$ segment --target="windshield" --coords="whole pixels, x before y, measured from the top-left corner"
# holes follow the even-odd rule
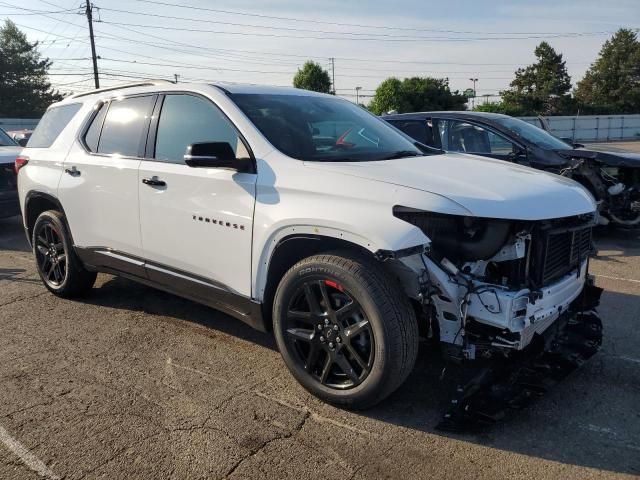
[[[352,103],[342,99],[302,95],[278,94],[232,94],[231,97],[262,133],[278,150],[293,158],[310,161],[372,161],[424,155],[409,138],[377,117]]]
[[[5,133],[1,128],[0,130],[0,146],[17,146],[18,144]]]
[[[546,149],[561,149],[565,150],[571,147],[561,140],[555,137],[546,131],[542,129],[517,118],[507,117],[495,119],[495,122],[510,130],[527,141],[534,144],[539,147]]]

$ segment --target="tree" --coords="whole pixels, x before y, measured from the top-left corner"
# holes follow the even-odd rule
[[[302,68],[298,70],[293,80],[293,87],[324,93],[331,93],[331,80],[327,71],[322,68],[319,64],[312,61],[306,61]]]
[[[12,21],[6,20],[4,26],[0,27],[0,116],[35,118],[40,117],[50,104],[63,98],[58,92],[53,90],[48,80],[47,74],[51,63],[47,58],[42,58],[38,50],[38,44],[28,42],[25,34],[20,31]]]
[[[556,115],[564,113],[572,108],[572,99],[570,95],[571,79],[566,68],[566,63],[563,59],[562,54],[558,54],[547,42],[541,42],[534,51],[537,60],[534,64],[517,70],[508,90],[501,92],[503,110],[519,115]]]
[[[398,113],[435,110],[465,110],[466,97],[457,91],[451,92],[449,86],[448,79],[439,79],[428,77],[413,77],[402,80],[392,77],[382,82],[377,88],[369,107],[372,112],[379,115],[395,109]]]
[[[583,109],[591,113],[640,113],[640,45],[636,33],[628,29],[619,29],[603,46],[596,61],[592,64],[582,81],[578,83],[575,93],[577,99]]]

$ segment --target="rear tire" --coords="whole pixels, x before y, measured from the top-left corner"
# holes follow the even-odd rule
[[[59,212],[52,210],[41,213],[34,224],[32,240],[33,252],[36,259],[37,270],[46,288],[57,296],[68,298],[79,296],[87,293],[93,286],[97,277],[97,273],[87,271],[73,249],[73,243],[65,224],[63,215]]]
[[[361,409],[373,406],[388,396],[404,382],[414,366],[418,349],[418,327],[414,311],[398,284],[378,263],[363,256],[344,252],[332,254],[317,255],[301,260],[284,275],[276,291],[273,310],[274,330],[277,343],[286,365],[297,380],[310,392],[324,401],[343,407]]]

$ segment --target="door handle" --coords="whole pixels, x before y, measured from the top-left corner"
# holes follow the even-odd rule
[[[166,186],[166,182],[162,180],[158,179],[157,175],[152,177],[153,178],[143,178],[142,181],[143,184],[151,186]]]
[[[74,177],[79,176],[80,176],[81,172],[75,167],[77,166],[73,166],[69,169],[70,168],[65,169],[65,173],[66,173]]]

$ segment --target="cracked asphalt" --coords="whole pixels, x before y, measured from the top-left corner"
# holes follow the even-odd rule
[[[80,301],[61,300],[48,293],[40,283],[18,218],[0,220],[0,479],[65,478],[153,479],[176,478],[247,479],[500,478],[630,478],[640,476],[640,234],[608,231],[598,235],[599,257],[591,263],[599,285],[605,288],[601,310],[606,331],[603,349],[590,362],[532,406],[480,434],[446,435],[433,430],[447,400],[447,386],[438,380],[443,365],[423,342],[415,371],[403,387],[380,405],[365,412],[348,412],[322,403],[303,390],[288,373],[271,338],[211,309],[123,279],[101,274],[91,295]],[[25,452],[19,457],[10,442],[18,442]]]

